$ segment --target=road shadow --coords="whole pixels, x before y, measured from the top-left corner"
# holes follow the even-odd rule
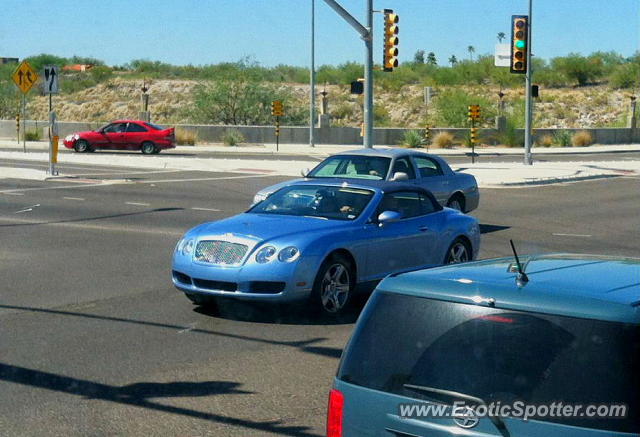
[[[512,228],[509,226],[497,225],[485,224],[481,224],[479,225],[481,234],[486,234],[506,230]]]
[[[82,222],[87,222],[99,220],[123,217],[149,214],[159,212],[163,212],[180,211],[186,209],[181,207],[169,207],[167,208],[158,208],[137,212],[113,214],[90,217],[71,219],[47,221],[43,222],[21,223],[0,224],[0,228],[7,227],[14,227],[37,226],[55,224]]]
[[[62,316],[81,318],[92,320],[138,325],[167,330],[175,333],[186,332],[197,335],[213,335],[242,341],[246,341],[271,345],[288,347],[300,350],[304,352],[318,354],[331,357],[339,357],[342,351],[342,348],[331,348],[314,345],[327,340],[325,337],[318,337],[302,340],[285,341],[231,333],[230,332],[216,331],[189,326],[177,325],[150,321],[130,319],[117,317],[52,309],[28,307],[13,305],[0,304],[0,309],[33,312],[57,317]],[[200,314],[211,316],[205,310]],[[194,309],[198,312],[198,308]]]
[[[266,421],[256,421],[219,414],[157,403],[149,399],[158,397],[165,398],[181,396],[208,396],[238,394],[252,394],[238,389],[241,383],[223,381],[150,383],[148,382],[138,383],[125,386],[115,386],[56,374],[18,366],[0,363],[0,381],[49,390],[75,396],[80,396],[86,399],[97,399],[113,403],[129,405],[156,411],[199,419],[247,429],[250,436],[257,432],[267,432],[276,434],[300,437],[311,437],[316,435],[309,432],[310,428],[305,426],[286,426],[280,420]]]
[[[307,302],[282,304],[249,302],[222,298],[217,298],[205,305],[201,305],[194,308],[195,312],[207,316],[245,322],[277,324],[306,325],[330,325],[353,324],[357,319],[369,295],[363,295],[357,294],[353,299],[346,311],[339,315],[324,314]]]

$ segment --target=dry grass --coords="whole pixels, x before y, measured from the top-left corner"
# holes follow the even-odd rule
[[[454,137],[451,133],[447,132],[439,132],[434,138],[432,144],[433,148],[452,148],[454,141]]]
[[[554,139],[552,135],[546,134],[539,138],[537,142],[539,146],[544,147],[551,147],[554,143]]]
[[[197,133],[195,130],[189,129],[180,128],[176,128],[175,132],[176,142],[179,145],[195,145],[197,141]]]
[[[575,133],[572,137],[572,145],[575,147],[581,147],[588,146],[593,144],[593,138],[590,132],[586,131],[580,131]]]

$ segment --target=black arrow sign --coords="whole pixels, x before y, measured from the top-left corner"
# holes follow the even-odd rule
[[[25,74],[21,71],[18,72],[19,80],[19,84],[22,85],[23,78],[23,74]]]
[[[51,81],[49,83],[49,91],[52,91],[52,89],[55,79],[56,73],[54,68],[52,68],[50,72],[51,77]]]
[[[26,74],[27,79],[29,83],[33,83],[33,80],[31,76],[31,72],[29,70]]]

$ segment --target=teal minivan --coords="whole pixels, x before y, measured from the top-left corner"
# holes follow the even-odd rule
[[[488,436],[591,437],[640,435],[640,259],[617,258],[562,254],[524,257],[517,265],[512,258],[488,260],[392,275],[381,282],[365,307],[343,355],[329,398],[327,435],[331,437],[395,436],[400,437]]]

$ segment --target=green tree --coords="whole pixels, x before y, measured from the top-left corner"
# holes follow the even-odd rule
[[[452,67],[456,65],[458,61],[455,55],[451,55],[451,56],[448,60]]]
[[[194,104],[188,115],[194,122],[233,125],[259,125],[272,124],[271,105],[272,100],[282,100],[285,107],[285,117],[280,121],[290,124],[302,124],[307,116],[307,112],[294,104],[294,100],[288,90],[278,87],[272,83],[264,82],[250,73],[242,71],[238,74],[226,75],[215,81],[207,81],[195,87],[193,96]]]
[[[419,64],[424,64],[425,62],[425,51],[423,50],[417,50],[415,54],[414,55],[414,63]]]
[[[468,52],[470,56],[470,60],[473,61],[473,55],[475,52],[475,47],[471,45],[469,45],[467,49]]]
[[[437,60],[434,52],[429,52],[427,56],[427,60],[426,63],[430,65],[437,65]]]
[[[572,53],[567,56],[554,58],[551,62],[551,67],[555,70],[565,75],[571,81],[575,82],[578,86],[583,86],[593,82],[602,77],[604,73],[604,62],[600,57],[587,58],[575,53]]]
[[[500,32],[497,34],[497,38],[500,44],[502,42],[506,37],[505,33],[504,32]]]

